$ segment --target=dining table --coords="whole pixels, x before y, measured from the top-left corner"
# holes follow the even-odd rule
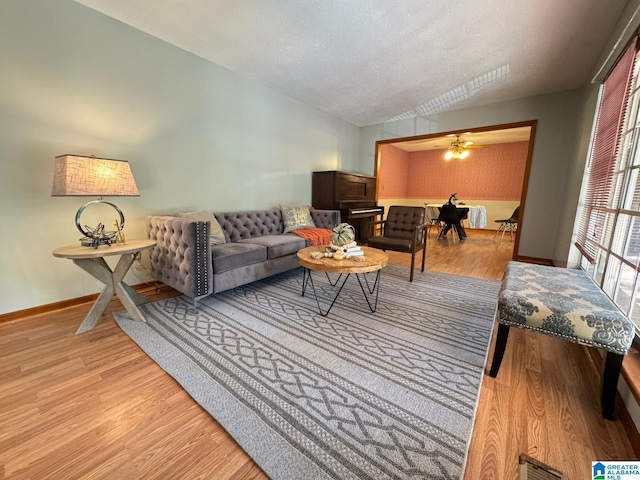
[[[485,228],[487,224],[487,215],[485,206],[481,205],[468,205],[460,203],[456,205],[459,211],[467,208],[467,218],[463,218],[469,222],[469,228],[476,229]],[[429,204],[425,203],[425,219],[426,223],[430,223],[433,220],[438,218],[440,210],[439,210],[442,204]]]

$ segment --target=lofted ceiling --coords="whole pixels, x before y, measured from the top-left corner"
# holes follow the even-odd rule
[[[80,3],[217,64],[244,75],[287,95],[358,126],[363,126],[580,87],[589,82],[627,0],[395,0],[83,0],[74,0]]]

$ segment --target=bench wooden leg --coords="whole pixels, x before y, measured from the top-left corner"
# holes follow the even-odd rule
[[[617,390],[617,385],[624,355],[618,354],[608,351],[606,355],[603,378],[603,382],[601,400],[602,414],[605,419],[613,420],[614,416],[614,409]]]
[[[498,328],[496,342],[492,362],[490,371],[489,375],[494,378],[496,377],[501,365],[502,360],[504,355],[508,338],[510,328],[509,325],[498,323]]]

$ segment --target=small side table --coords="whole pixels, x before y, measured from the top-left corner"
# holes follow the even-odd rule
[[[78,245],[70,245],[55,249],[52,253],[55,257],[72,259],[75,264],[105,284],[104,288],[75,334],[83,333],[94,328],[114,294],[119,298],[127,311],[134,320],[144,322],[143,316],[136,306],[149,302],[146,298],[137,292],[122,280],[125,276],[139,252],[152,248],[156,244],[155,240],[132,240],[123,245],[102,246],[95,248]],[[121,256],[113,272],[103,257],[121,254]]]

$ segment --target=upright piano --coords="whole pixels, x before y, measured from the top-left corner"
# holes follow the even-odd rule
[[[312,207],[319,209],[326,209],[341,210],[341,220],[354,226],[358,243],[366,243],[370,234],[369,222],[373,221],[379,216],[381,221],[384,214],[384,206],[378,206],[375,199],[376,177],[359,174],[336,171],[320,171],[312,173]]]

